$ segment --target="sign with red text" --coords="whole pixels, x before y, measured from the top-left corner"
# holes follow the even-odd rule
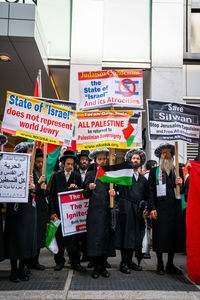
[[[89,203],[89,199],[86,199],[83,195],[83,190],[77,190],[73,191],[65,192],[61,193],[58,193],[59,207],[60,211],[61,223],[62,232],[63,236],[67,236],[76,234],[84,232],[86,232],[86,219],[88,208]]]
[[[138,148],[142,148],[142,112],[138,111],[122,111],[112,110],[106,111],[102,110],[102,111],[86,111],[77,112],[76,127],[76,137],[77,149],[81,150],[86,149],[90,150],[98,148],[116,148],[121,149]]]
[[[73,127],[75,120],[75,111],[71,109],[65,107],[57,106],[57,105],[26,96],[25,96],[10,92],[8,92],[2,125],[2,131],[19,136],[36,140],[43,142],[50,143],[58,145],[63,145],[70,146],[73,132]]]
[[[101,108],[116,107],[126,107],[143,108],[143,74],[142,70],[102,70],[98,71],[80,72],[78,74],[79,85],[80,103],[80,110],[92,110]]]

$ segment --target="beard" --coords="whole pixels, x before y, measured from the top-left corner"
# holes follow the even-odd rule
[[[88,168],[88,165],[84,165],[81,163],[79,163],[79,168],[84,171]]]
[[[172,157],[171,159],[160,159],[160,164],[161,170],[166,172],[169,177],[170,172],[174,169],[173,161]]]

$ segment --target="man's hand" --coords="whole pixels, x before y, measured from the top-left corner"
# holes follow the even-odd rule
[[[35,190],[35,184],[31,182],[30,184],[29,182],[29,190]]]
[[[51,214],[50,219],[54,221],[54,219],[58,219],[57,214],[53,213],[55,214]]]
[[[39,178],[38,182],[40,185],[45,182],[46,182],[46,177],[47,176],[43,175]]]
[[[115,191],[116,190],[112,189],[110,190],[109,191],[109,195],[114,197],[115,195]]]
[[[75,184],[69,184],[71,185],[67,188],[70,189],[78,189],[78,186]]]
[[[96,184],[94,183],[90,183],[89,185],[89,189],[92,190],[94,190],[96,186]]]
[[[156,220],[157,218],[157,211],[156,210],[152,210],[150,213],[151,217]]]
[[[148,215],[148,211],[146,210],[144,210],[143,213],[143,215],[142,215],[144,219],[147,219]]]
[[[176,185],[182,186],[183,181],[181,177],[177,177],[176,180]]]
[[[41,188],[44,192],[47,188],[47,186],[45,182],[44,182],[41,184]]]

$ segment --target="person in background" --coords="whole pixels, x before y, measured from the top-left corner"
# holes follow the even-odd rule
[[[3,204],[1,202],[0,205],[0,261],[3,261],[4,259],[4,246],[3,229],[3,222],[1,209],[3,208]],[[6,136],[2,134],[0,134],[0,147],[6,144],[8,140]]]
[[[46,182],[46,178],[43,174],[42,176],[43,158],[43,153],[42,151],[39,147],[36,151],[34,166],[34,170],[33,170],[35,181],[35,196],[37,212],[37,254],[30,262],[30,266],[32,269],[41,270],[41,271],[45,269],[45,266],[44,266],[39,263],[39,259],[40,249],[45,247],[46,233],[47,222],[48,218],[47,211],[48,208],[47,199],[48,194]]]
[[[145,175],[144,175],[147,180],[148,180],[149,174],[151,169],[155,167],[157,167],[157,161],[153,160],[148,160],[146,164],[146,171]]]
[[[105,148],[102,149],[95,149],[90,153],[89,158],[95,162],[92,170],[87,172],[86,178],[84,184],[84,191],[83,193],[86,198],[89,198],[89,205],[87,217],[87,254],[91,259],[94,266],[92,273],[92,278],[97,279],[100,275],[106,278],[110,277],[110,273],[106,270],[106,264],[107,258],[111,256],[115,256],[114,241],[115,236],[111,234],[110,225],[110,195],[112,196],[116,195],[114,189],[109,190],[109,184],[102,182],[96,178],[97,171],[99,166],[106,166],[108,159],[109,150]]]
[[[157,274],[162,275],[166,272],[172,274],[182,274],[181,270],[176,267],[173,262],[175,252],[185,252],[185,242],[184,219],[181,204],[181,200],[175,194],[176,185],[179,185],[183,190],[183,180],[180,176],[176,176],[173,162],[173,158],[175,151],[173,145],[167,143],[161,145],[155,149],[155,156],[159,158],[159,166],[151,169],[148,182],[149,182],[149,186],[150,200],[149,204],[150,208],[150,212],[153,220],[153,251],[155,251],[157,256]],[[163,253],[168,253],[168,260],[165,270],[162,257]]]
[[[74,152],[67,149],[60,158],[60,162],[62,162],[64,169],[58,172],[54,173],[51,186],[50,193],[49,202],[50,216],[51,220],[53,220],[60,217],[59,205],[58,198],[58,193],[73,190],[82,189],[81,175],[74,171],[74,163],[78,161],[74,154]],[[68,254],[70,261],[72,269],[73,269],[79,272],[84,272],[87,270],[81,266],[80,262],[79,243],[79,239],[78,234],[73,235],[65,237],[62,236],[61,226],[59,226],[56,234],[56,238],[59,249],[59,251],[54,257],[56,264],[54,271],[60,271],[64,266],[65,260],[64,255],[64,251],[67,247]]]
[[[125,158],[126,162],[132,165],[133,169],[133,177],[131,186],[119,185],[118,188],[118,194],[117,199],[119,212],[118,213],[118,227],[116,233],[116,248],[121,250],[121,257],[120,270],[122,273],[129,274],[131,273],[131,269],[137,271],[141,271],[142,269],[140,265],[139,265],[142,258],[142,242],[144,235],[145,229],[145,225],[144,218],[146,218],[148,214],[145,207],[148,203],[148,185],[147,181],[145,177],[139,173],[139,167],[145,163],[146,157],[145,152],[139,149],[131,149],[126,153]],[[138,265],[132,261],[133,254],[134,250],[138,261]]]
[[[28,281],[29,277],[26,272],[25,268],[27,265],[27,261],[37,255],[37,215],[35,199],[33,195],[35,188],[34,180],[32,175],[30,175],[29,182],[29,192],[28,203],[8,203],[7,206],[5,224],[5,258],[10,259],[11,265],[11,269],[10,280],[16,283],[20,281]],[[14,152],[19,153],[32,153],[33,144],[26,142],[22,142],[15,147]],[[19,267],[18,264],[18,259],[19,261]]]

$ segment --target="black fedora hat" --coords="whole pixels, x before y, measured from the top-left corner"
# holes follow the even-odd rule
[[[63,156],[60,157],[60,161],[62,162],[66,160],[67,158],[71,158],[74,159],[75,162],[79,161],[78,160],[78,158],[74,155],[74,151],[70,150],[66,150],[63,155]]]
[[[42,157],[44,156],[42,149],[38,148],[36,150],[35,158]]]
[[[81,152],[77,154],[78,159],[80,160],[81,157],[84,156],[88,157],[89,160],[91,160],[89,157],[90,151],[88,150],[81,150]]]

